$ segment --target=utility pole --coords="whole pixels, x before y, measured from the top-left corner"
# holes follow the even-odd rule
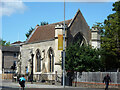
[[[63,86],[65,89],[65,0],[64,1],[64,25],[63,38]]]

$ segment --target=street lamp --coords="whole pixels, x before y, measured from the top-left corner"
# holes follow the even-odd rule
[[[64,1],[64,25],[63,38],[63,86],[65,89],[65,0]]]

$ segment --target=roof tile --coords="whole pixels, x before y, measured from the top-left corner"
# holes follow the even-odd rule
[[[42,26],[39,26],[35,31],[27,42],[27,43],[31,43],[43,41],[48,40],[54,39],[55,35],[55,25],[60,24],[62,24],[64,21],[56,23],[55,23]],[[71,19],[70,20],[66,20],[65,23],[68,25],[70,23]]]

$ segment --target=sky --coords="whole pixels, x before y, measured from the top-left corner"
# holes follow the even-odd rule
[[[33,28],[38,24],[40,24],[40,22],[45,21],[49,23],[49,24],[59,22],[64,20],[64,3],[62,2],[37,2],[28,2],[30,1],[25,2],[19,1],[21,2],[15,2],[16,0],[12,0],[13,2],[8,2],[7,0],[3,0],[5,1],[0,2],[0,11],[2,11],[2,13],[0,13],[0,27],[1,29],[0,34],[2,39],[8,41],[9,41],[12,43],[16,41],[24,41],[26,40],[26,36],[25,35],[29,30],[32,26]],[[114,13],[112,10],[112,4],[115,2],[66,2],[65,5],[65,20],[72,19],[75,15],[79,8],[82,13],[87,23],[90,27],[91,28],[95,22],[104,22],[108,15]]]

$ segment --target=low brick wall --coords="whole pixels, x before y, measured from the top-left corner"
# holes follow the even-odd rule
[[[73,82],[73,86],[75,86],[76,83],[76,87],[81,87],[94,88],[105,88],[105,84],[104,83],[100,83],[90,82]],[[120,88],[120,84],[109,84],[109,88]]]

